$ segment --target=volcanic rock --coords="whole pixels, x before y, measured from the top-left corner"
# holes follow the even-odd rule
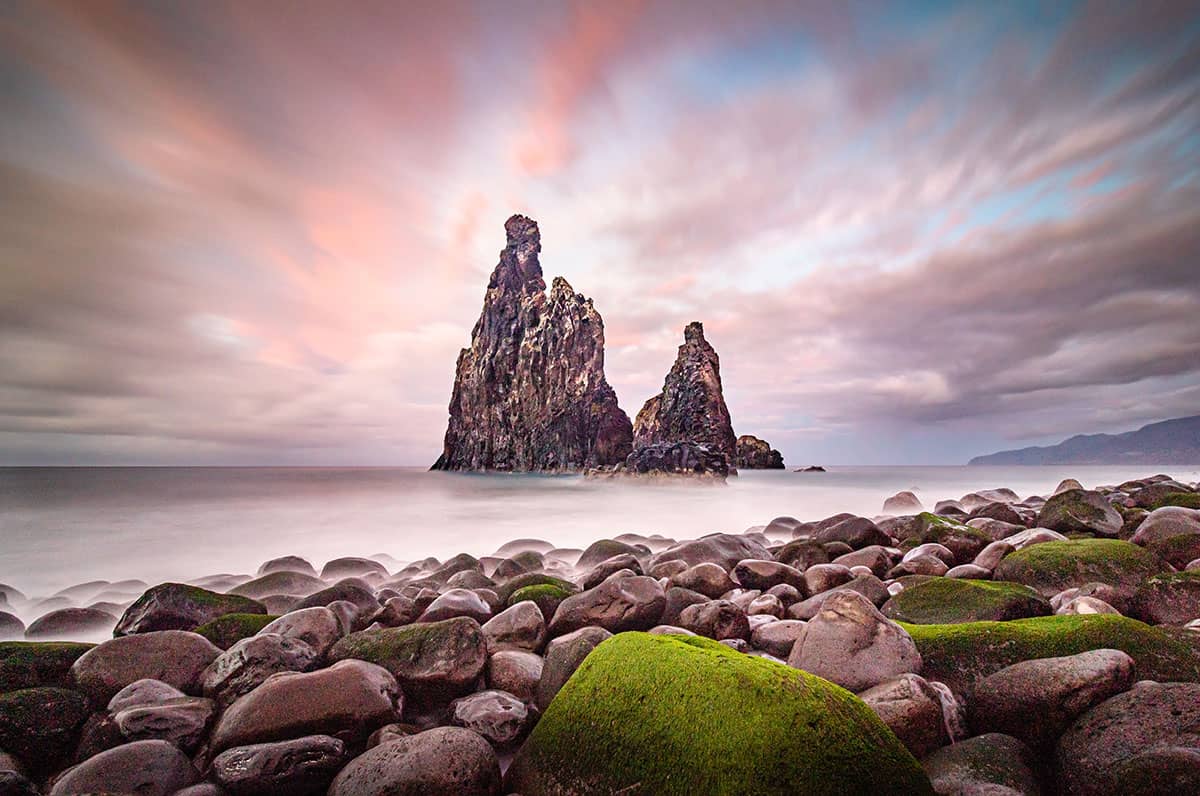
[[[785,469],[782,455],[778,450],[772,449],[766,441],[752,435],[742,435],[736,439],[733,461],[733,465],[739,469]]]
[[[480,316],[472,333],[472,344],[459,354],[443,451],[432,470],[556,471],[615,464],[624,460],[631,450],[632,428],[604,374],[604,336],[602,319],[590,300],[574,292],[564,278],[556,278],[547,297],[538,254],[541,250],[540,233],[535,220],[516,214],[505,223],[507,243],[492,274]]]

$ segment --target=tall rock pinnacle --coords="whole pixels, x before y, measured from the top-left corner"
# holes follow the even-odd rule
[[[723,454],[732,463],[735,455],[735,437],[723,395],[718,355],[705,338],[702,323],[693,321],[684,329],[684,343],[679,347],[676,361],[665,379],[662,392],[646,401],[634,423],[634,447],[641,448],[658,443],[697,442]]]
[[[472,332],[471,346],[459,354],[443,451],[432,470],[567,471],[622,462],[631,451],[632,427],[604,376],[604,323],[590,300],[575,292],[565,279],[555,278],[548,296],[539,260],[541,241],[536,221],[516,214],[505,223],[506,245],[490,278],[481,314]]]

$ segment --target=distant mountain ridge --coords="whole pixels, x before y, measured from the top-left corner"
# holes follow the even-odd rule
[[[1107,434],[1076,435],[1054,446],[1030,447],[971,458],[968,465],[1134,464],[1200,464],[1200,415],[1151,423],[1135,431],[1115,435]]]

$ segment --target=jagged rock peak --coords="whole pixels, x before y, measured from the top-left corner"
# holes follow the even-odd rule
[[[718,355],[705,338],[702,324],[696,320],[684,327],[684,344],[679,347],[676,361],[665,379],[662,392],[648,400],[638,414],[634,426],[634,447],[638,448],[660,443],[689,442],[698,443],[724,455],[731,463],[735,456],[735,437],[723,395]]]
[[[489,284],[488,288],[507,287],[540,292],[546,289],[538,256],[541,251],[540,231],[536,221],[523,215],[515,214],[505,222],[506,244],[500,255],[500,260],[493,272]]]
[[[622,463],[631,451],[632,427],[604,376],[604,323],[590,300],[575,292],[566,279],[555,277],[548,297],[538,257],[542,246],[536,221],[516,214],[505,223],[507,242],[491,277],[480,317],[472,332],[471,347],[462,350],[458,360],[443,453],[432,468],[443,470],[565,471]]]

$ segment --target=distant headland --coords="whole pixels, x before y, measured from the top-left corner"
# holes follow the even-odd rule
[[[1200,463],[1200,415],[1196,415],[1153,423],[1134,431],[1114,435],[1106,434],[1076,435],[1054,446],[1033,447],[1004,451],[971,459],[968,465],[1027,465],[1096,464],[1167,465]]]

